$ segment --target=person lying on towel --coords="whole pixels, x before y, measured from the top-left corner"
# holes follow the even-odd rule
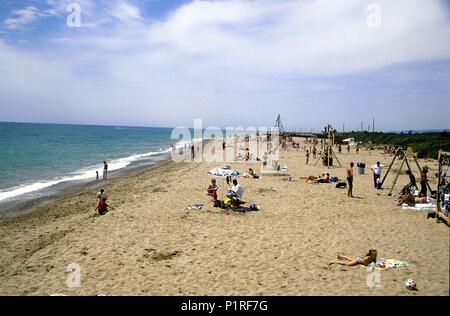
[[[249,168],[248,171],[244,172],[243,177],[248,178],[254,178],[256,179],[260,177],[256,174],[256,172],[251,168]]]
[[[414,204],[423,204],[427,203],[427,199],[428,198],[424,197],[415,198],[410,191],[408,191],[403,195],[399,196],[399,197],[396,202],[396,205],[399,206],[403,204],[407,204],[408,206],[413,207],[416,205]]]

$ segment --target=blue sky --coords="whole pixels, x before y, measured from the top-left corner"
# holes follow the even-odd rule
[[[202,118],[205,126],[272,126],[279,112],[286,126],[300,130],[319,130],[329,122],[337,129],[358,130],[362,121],[366,129],[375,117],[377,130],[441,129],[450,128],[449,5],[444,1],[425,1],[415,0],[381,1],[346,0],[331,3],[325,0],[233,0],[227,1],[115,0],[35,0],[19,1],[5,0],[0,3],[0,121],[14,121],[153,126],[192,126],[194,118]],[[80,6],[81,27],[69,28],[66,22],[68,15],[67,6],[74,2]]]

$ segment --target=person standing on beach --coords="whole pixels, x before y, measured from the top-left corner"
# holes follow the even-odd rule
[[[97,170],[96,172],[96,180],[100,179],[99,178],[99,174]]]
[[[427,178],[428,168],[426,167],[424,167],[421,172],[421,176],[420,181],[421,189],[419,195],[419,197],[427,197]]]
[[[379,160],[376,164],[371,167],[372,172],[373,170],[374,188],[378,189],[378,182],[381,177],[381,172],[383,167],[380,163]]]
[[[104,164],[103,173],[103,180],[106,180],[107,178],[108,166],[105,160],[103,163]]]
[[[194,160],[195,156],[195,148],[193,144],[191,147],[191,159]]]
[[[268,159],[267,152],[265,152],[263,157],[262,158],[262,166],[263,170],[266,170],[267,163]]]
[[[350,143],[348,143],[347,148],[347,152],[350,153]]]
[[[316,158],[317,151],[315,146],[313,146],[312,155],[313,153],[313,159],[317,159]]]
[[[356,154],[359,154],[359,144],[357,144],[356,147]]]
[[[309,161],[310,153],[308,149],[306,152],[306,165],[308,165]]]
[[[354,164],[352,161],[349,166],[348,168],[347,166],[347,172],[348,190],[348,197],[353,197],[352,191],[353,187],[353,170]]]

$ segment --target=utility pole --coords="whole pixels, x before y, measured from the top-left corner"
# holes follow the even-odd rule
[[[373,122],[372,126],[373,130],[373,133],[375,133],[375,120],[373,117]]]
[[[331,143],[330,145],[331,137],[331,126],[329,123],[327,127],[328,131],[328,135],[327,152],[328,152],[327,155],[327,166],[329,169],[330,163],[330,155]]]
[[[361,128],[360,130],[362,133],[363,129],[363,122],[361,122]]]

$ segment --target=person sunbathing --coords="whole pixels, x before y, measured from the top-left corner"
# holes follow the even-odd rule
[[[248,178],[259,178],[259,177],[252,168],[249,168],[248,171],[244,172],[243,177]]]
[[[305,178],[306,177],[301,177],[301,179],[306,179],[305,183],[330,183],[330,176],[328,172],[326,175],[323,173],[317,177],[313,176],[309,176]]]
[[[361,256],[355,257],[357,258],[341,255],[337,255],[338,260],[340,261],[332,261],[328,264],[330,265],[334,264],[338,264],[346,266],[351,266],[362,265],[367,266],[371,263],[376,261],[377,255],[377,251],[373,249],[368,250],[370,251],[363,257]]]
[[[412,207],[415,206],[415,199],[413,195],[412,195],[410,191],[406,191],[404,195],[400,195],[398,199],[396,201],[396,206],[399,206],[403,204],[407,204],[407,205]]]
[[[415,198],[410,191],[408,191],[403,195],[399,196],[399,197],[396,201],[396,205],[399,206],[403,204],[407,204],[408,206],[413,207],[416,205],[414,204],[423,204],[427,203],[427,198],[425,197],[421,197]]]
[[[314,176],[309,176],[307,177],[305,182],[308,183],[316,183],[318,178]]]

